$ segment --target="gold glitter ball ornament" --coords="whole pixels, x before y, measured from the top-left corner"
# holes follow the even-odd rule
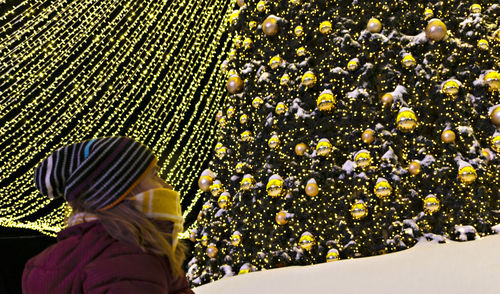
[[[236,49],[232,49],[228,54],[228,59],[231,60],[235,60],[237,55],[237,53]],[[228,75],[231,76],[231,74]]]
[[[470,166],[465,166],[459,169],[459,179],[465,184],[470,184],[474,182],[476,180],[477,176],[476,170],[471,166],[469,165]]]
[[[308,71],[302,76],[301,83],[301,84],[309,88],[311,88],[316,84],[317,80],[317,79],[315,75],[312,71]]]
[[[241,124],[244,124],[248,122],[248,116],[247,114],[243,114],[241,115],[239,120]]]
[[[335,105],[335,99],[331,90],[324,90],[317,99],[317,108],[321,111],[328,112],[334,109]]]
[[[302,234],[299,240],[299,246],[303,249],[308,251],[312,249],[312,247],[316,244],[314,236],[310,233],[308,232],[306,232]]]
[[[499,72],[495,71],[489,71],[484,77],[484,82],[489,86],[489,90],[492,91],[499,91],[500,89],[500,76]]]
[[[446,130],[442,132],[441,136],[441,140],[445,143],[452,143],[454,142],[456,137],[454,132],[451,130]]]
[[[245,191],[251,190],[254,186],[256,182],[253,176],[249,174],[245,174],[243,178],[240,183],[240,188]]]
[[[303,156],[304,154],[307,150],[307,146],[306,144],[301,142],[302,143],[298,143],[295,147],[295,153],[299,156]]]
[[[307,52],[305,48],[304,47],[300,47],[296,50],[296,54],[299,56],[305,56]]]
[[[492,111],[490,113],[490,117],[491,121],[495,126],[500,127],[500,104],[498,104],[494,106]]]
[[[279,67],[282,64],[283,60],[280,56],[273,56],[269,62],[269,66],[272,68],[270,69],[275,69]]]
[[[294,32],[295,36],[300,37],[304,35],[304,30],[302,26],[297,26],[296,28],[295,26]]]
[[[207,246],[208,244],[208,239],[209,239],[207,235],[203,235],[201,239],[201,243],[203,246]]]
[[[372,18],[368,21],[366,29],[370,32],[373,33],[378,33],[380,32],[382,28],[382,24],[381,23],[378,19],[374,18]]]
[[[365,204],[362,200],[358,200],[355,204],[353,204],[350,211],[353,218],[357,220],[359,220],[367,216],[368,214],[368,210]]]
[[[219,180],[215,180],[212,185],[210,185],[209,189],[212,195],[212,196],[217,197],[222,193],[224,189],[223,190],[222,184]]]
[[[349,61],[347,65],[347,69],[350,71],[353,71],[357,69],[359,64],[358,65],[358,61],[357,59],[353,59]]]
[[[274,197],[280,196],[283,194],[284,190],[284,183],[282,178],[278,175],[275,175],[271,176],[266,186],[266,191],[269,196]]]
[[[425,212],[429,214],[432,214],[440,210],[440,203],[438,199],[433,195],[431,194],[425,197],[423,207]]]
[[[231,239],[231,243],[233,246],[237,246],[241,244],[241,233],[237,231],[236,231],[232,234]]]
[[[238,173],[242,173],[243,172],[243,168],[244,168],[246,164],[242,162],[238,162],[235,167],[235,171]]]
[[[266,1],[260,1],[258,2],[256,7],[258,12],[265,12],[267,10],[266,7]]]
[[[497,131],[493,136],[491,140],[491,148],[498,153],[500,153],[500,132]]]
[[[253,43],[252,39],[248,38],[246,38],[243,42],[243,47],[247,50],[251,48]]]
[[[495,156],[493,152],[488,148],[483,148],[481,152],[481,155],[485,157],[485,160],[487,163],[492,160]]]
[[[223,159],[227,153],[228,151],[226,147],[222,147],[216,151],[216,155],[219,159]]]
[[[245,4],[244,0],[236,0],[237,5],[240,7],[244,6]]]
[[[252,106],[255,108],[259,108],[263,103],[263,100],[259,97],[255,97],[257,98],[254,98],[252,102]]]
[[[410,54],[407,54],[403,57],[402,61],[402,65],[406,68],[411,68],[415,66],[416,65],[416,61],[414,57]]]
[[[354,161],[355,161],[357,167],[365,168],[371,165],[371,157],[369,151],[363,149],[355,153],[354,157]]]
[[[225,117],[222,117],[219,121],[220,126],[223,127],[226,125],[227,121]]]
[[[279,137],[275,134],[276,135],[272,135],[272,136],[268,141],[268,146],[273,149],[275,149],[280,145],[280,141]]]
[[[238,21],[239,17],[239,11],[235,11],[237,12],[232,13],[229,18],[229,22],[231,25],[235,25]]]
[[[276,223],[278,223],[280,225],[284,225],[288,223],[287,214],[287,212],[285,211],[281,211],[276,214],[275,219]]]
[[[262,25],[262,29],[264,33],[268,36],[273,36],[277,34],[279,30],[279,26],[277,21],[275,17],[271,16],[268,16],[264,21]]]
[[[250,30],[252,30],[256,28],[258,24],[257,23],[256,21],[250,21],[248,25]]]
[[[329,21],[324,21],[320,23],[319,28],[320,33],[324,34],[328,34],[331,33],[332,29],[332,23]]]
[[[219,207],[222,209],[227,209],[227,208],[230,204],[230,202],[229,197],[230,197],[228,192],[223,192],[220,197],[219,197],[217,202]]]
[[[252,140],[252,135],[251,131],[248,130],[244,131],[241,135],[241,140],[245,142],[253,141]]]
[[[215,244],[211,244],[207,247],[206,252],[207,256],[211,258],[213,258],[217,255],[218,251],[217,246],[216,248]]]
[[[226,85],[227,90],[232,94],[236,94],[240,92],[243,88],[244,84],[242,79],[238,76],[233,76],[229,78]]]
[[[408,169],[410,173],[410,174],[414,175],[418,175],[421,171],[421,166],[419,162],[417,161],[413,161],[409,164]]]
[[[493,33],[492,37],[496,42],[500,42],[500,29],[498,29]]]
[[[283,114],[288,111],[288,108],[286,104],[282,102],[279,102],[276,107],[275,110],[276,114],[280,115]]]
[[[213,182],[213,178],[212,178],[209,176],[201,176],[198,181],[198,185],[201,190],[206,192],[207,191],[208,191]]]
[[[379,198],[382,199],[387,197],[391,195],[392,191],[392,188],[390,184],[387,180],[383,178],[379,178],[375,186],[374,191],[375,195]]]
[[[460,83],[456,80],[454,79],[450,79],[443,83],[442,88],[442,92],[452,97],[456,97],[459,92],[460,87]]]
[[[338,250],[336,249],[330,249],[327,254],[326,257],[326,262],[340,261],[340,256]]]
[[[381,100],[384,106],[388,106],[388,105],[392,104],[393,100],[394,99],[392,94],[390,93],[385,93],[381,98]]]
[[[424,15],[425,19],[428,19],[434,16],[433,10],[429,8],[426,8],[424,11]]]
[[[482,9],[481,5],[477,4],[474,4],[470,6],[470,12],[473,13],[481,13]]]
[[[284,86],[288,85],[290,81],[290,77],[289,75],[285,73],[280,79],[280,85]]]
[[[445,38],[447,33],[447,28],[445,24],[440,20],[436,18],[430,20],[426,27],[425,33],[427,38],[434,41],[439,41]]]
[[[306,187],[305,188],[305,192],[307,196],[313,197],[317,196],[319,192],[319,188],[315,180],[314,179],[310,179],[307,183]]]
[[[417,118],[415,114],[411,109],[407,108],[402,108],[399,112],[396,119],[397,126],[400,131],[405,132],[409,132],[413,131],[416,127],[417,123]]]
[[[332,149],[332,145],[328,139],[324,138],[320,140],[316,146],[316,153],[318,156],[322,156],[325,157],[329,155]]]
[[[487,40],[485,39],[480,39],[477,44],[478,48],[482,49],[483,50],[488,50],[489,48],[489,44]]]
[[[230,108],[229,106],[226,112],[227,117],[229,118],[233,117],[234,113],[235,113],[235,109],[234,106],[230,106]]]
[[[362,134],[362,136],[361,137],[363,142],[367,144],[371,144],[375,139],[375,132],[371,129],[366,129]]]

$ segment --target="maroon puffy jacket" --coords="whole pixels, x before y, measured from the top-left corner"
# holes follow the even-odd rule
[[[25,267],[22,280],[23,293],[31,294],[40,293],[49,294],[68,293],[117,293],[121,294],[134,293],[162,294],[173,293],[194,293],[189,288],[187,280],[184,276],[177,279],[173,279],[167,258],[160,256],[143,252],[140,248],[112,238],[105,230],[99,221],[92,221],[69,227],[58,234],[58,242],[28,261]]]

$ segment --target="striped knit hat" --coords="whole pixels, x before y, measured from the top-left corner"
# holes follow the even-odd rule
[[[158,160],[147,147],[127,137],[109,137],[91,140],[66,146],[54,152],[40,163],[35,172],[35,185],[40,192],[50,198],[64,197],[69,202],[78,199],[88,204],[89,208],[103,210],[109,209],[122,201],[153,167]]]

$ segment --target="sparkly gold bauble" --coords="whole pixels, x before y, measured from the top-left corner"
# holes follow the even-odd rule
[[[307,71],[302,77],[301,84],[309,88],[313,87],[316,84],[317,80],[316,76],[315,75],[312,71]]]
[[[190,241],[195,242],[196,240],[196,231],[191,231],[189,237]]]
[[[370,153],[366,150],[360,150],[362,151],[358,151],[355,155],[354,158],[356,165],[357,166],[363,168],[370,166],[371,162],[371,158]]]
[[[299,246],[303,249],[307,250],[311,250],[312,248],[315,244],[315,239],[313,235],[307,232],[302,234],[299,240]]]
[[[297,37],[300,37],[304,35],[304,31],[302,26],[297,26],[296,28],[295,26],[294,33]]]
[[[479,40],[477,44],[478,48],[482,49],[483,50],[488,50],[489,46],[489,44],[487,40],[483,39],[482,39],[480,40]]]
[[[425,9],[424,13],[424,17],[427,19],[433,17],[434,15],[433,11],[431,11],[433,10],[428,8],[426,9]]]
[[[362,136],[362,141],[367,144],[371,144],[375,139],[375,134],[373,130],[372,129],[368,129],[363,132],[361,138]]]
[[[324,156],[324,157],[328,156],[332,149],[332,145],[328,139],[321,139],[316,146],[316,154],[319,156]]]
[[[257,22],[255,21],[250,21],[249,24],[249,29],[252,30],[256,28],[257,26]]]
[[[495,126],[500,127],[500,104],[498,105],[496,105],[496,106],[490,114],[490,118],[492,122]]]
[[[481,155],[485,157],[485,161],[488,162],[494,158],[494,154],[493,153],[490,149],[486,148],[483,148],[481,152]]]
[[[277,34],[279,30],[279,26],[277,21],[274,17],[270,16],[264,20],[264,21],[262,25],[262,29],[264,33],[268,36],[273,36]]]
[[[262,105],[263,104],[263,100],[259,97],[255,97],[257,98],[254,98],[252,102],[252,106],[255,108],[259,108],[261,104]]]
[[[243,88],[243,86],[244,84],[242,79],[238,76],[233,76],[228,79],[226,86],[227,90],[232,94],[236,94],[240,92]]]
[[[266,2],[264,1],[260,1],[258,2],[256,7],[258,12],[265,12],[266,10]]]
[[[390,184],[387,180],[383,179],[379,181],[378,181],[376,185],[375,184],[374,192],[377,197],[381,199],[385,198],[391,195],[392,191],[392,188]]]
[[[227,117],[230,118],[234,115],[235,111],[235,108],[232,106],[228,107],[228,108],[226,112]]]
[[[248,38],[246,38],[243,42],[243,47],[247,50],[251,48],[253,43],[252,39]]]
[[[216,248],[215,244],[211,244],[207,247],[206,252],[208,257],[213,258],[217,255],[218,251],[217,246]]]
[[[272,197],[274,197],[281,196],[283,193],[284,184],[282,179],[279,176],[275,177],[273,176],[268,182],[266,186],[266,190],[268,195]]]
[[[242,44],[242,40],[243,42],[241,35],[240,37],[239,35],[235,37],[233,41],[234,44],[236,48],[240,48]]]
[[[276,107],[275,110],[276,114],[280,115],[288,111],[288,108],[285,103],[281,102],[279,102]]]
[[[402,60],[402,65],[406,68],[410,68],[415,66],[416,65],[416,61],[414,57],[410,54],[408,54],[404,56]]]
[[[487,85],[489,86],[489,90],[492,91],[499,91],[500,89],[500,73],[496,71],[490,71],[484,76],[484,80]]]
[[[279,56],[275,56],[273,57],[272,57],[269,63],[269,66],[272,68],[270,69],[274,69],[278,68],[283,61],[281,57]]]
[[[350,212],[354,219],[359,220],[367,216],[368,215],[368,211],[366,206],[364,202],[360,200],[359,200],[354,204],[352,206]]]
[[[246,191],[250,190],[254,187],[255,183],[255,180],[253,176],[248,174],[244,176],[240,183],[240,186],[242,190]]]
[[[409,132],[413,131],[416,127],[417,123],[417,119],[415,114],[412,110],[408,109],[402,109],[398,114],[396,120],[397,126],[400,131],[405,132]]]
[[[298,143],[295,147],[295,153],[299,156],[303,156],[307,149],[307,145],[306,144],[301,142],[302,143]]]
[[[252,133],[249,131],[248,130],[244,131],[241,135],[241,140],[245,142],[251,141],[252,139]]]
[[[223,127],[226,125],[227,121],[225,117],[222,117],[219,121],[219,122],[222,128]]]
[[[340,260],[340,256],[338,250],[334,249],[330,249],[327,254],[326,257],[326,262],[331,262]]]
[[[227,148],[225,147],[224,147],[220,148],[220,149],[216,151],[216,156],[220,159],[222,159],[227,153]]]
[[[495,135],[492,137],[491,144],[492,149],[498,153],[500,153],[500,134],[498,135],[493,134]]]
[[[305,48],[304,47],[300,47],[296,50],[296,54],[299,56],[303,56],[306,55],[306,51],[307,52]]]
[[[239,119],[241,124],[244,124],[248,122],[248,116],[247,114],[243,114],[239,117],[241,118]]]
[[[269,147],[274,149],[278,147],[280,145],[280,141],[278,136],[276,135],[274,135],[269,139],[268,144]]]
[[[446,130],[442,132],[441,136],[441,140],[445,143],[452,143],[454,142],[456,137],[454,132],[451,130]]]
[[[432,214],[440,210],[440,203],[438,199],[433,195],[432,194],[425,197],[423,207],[425,212],[429,214]]]
[[[232,49],[228,54],[228,59],[231,60],[235,60],[237,55],[237,51],[234,49]]]
[[[216,151],[220,150],[223,146],[223,144],[219,142],[219,143],[216,144],[214,150],[215,148],[215,152]]]
[[[244,6],[245,5],[245,1],[243,0],[236,0],[237,5],[240,7]]]
[[[372,18],[368,21],[366,29],[370,32],[373,33],[378,33],[380,32],[382,28],[382,24],[381,23],[378,19],[374,18]]]
[[[226,208],[230,205],[230,201],[227,195],[223,195],[225,194],[223,192],[222,195],[219,197],[217,202],[219,207],[222,209],[228,209]]]
[[[447,28],[446,26],[441,20],[437,19],[431,19],[426,27],[425,33],[427,38],[434,41],[439,41],[445,38],[447,33]]]
[[[290,80],[290,78],[288,74],[284,74],[280,79],[280,85],[283,85],[284,86],[289,84]]]
[[[238,74],[236,70],[234,69],[230,69],[232,70],[229,70],[227,75],[228,77],[229,78],[234,76],[238,76]]]
[[[244,166],[245,168],[245,163],[239,162],[236,164],[235,171],[238,173],[242,173],[243,171]]]
[[[418,175],[421,171],[421,166],[419,162],[417,161],[413,161],[409,164],[408,169],[410,173],[410,174],[414,175]]]
[[[329,21],[324,21],[320,23],[319,28],[320,33],[324,34],[328,34],[331,33],[332,29],[332,23]]]
[[[461,181],[465,184],[470,184],[476,180],[477,176],[476,170],[471,166],[465,166],[459,170],[459,177]]]
[[[211,188],[210,187],[213,183],[213,179],[209,176],[201,176],[198,181],[198,185],[201,190],[206,192],[207,191]]]
[[[218,197],[223,191],[222,184],[221,185],[220,181],[216,181],[211,185],[210,185],[209,189],[211,193],[214,197]]]
[[[358,61],[355,59],[353,59],[349,61],[347,65],[347,69],[350,71],[353,71],[357,69],[358,67]]]
[[[208,244],[208,237],[209,236],[205,235],[204,236],[203,235],[201,239],[201,243],[203,246],[207,246]]]
[[[321,111],[327,112],[332,111],[335,105],[335,99],[332,92],[329,90],[324,90],[320,95],[317,100],[317,108]]]
[[[275,219],[276,223],[278,223],[280,225],[284,225],[288,223],[287,216],[287,212],[285,211],[281,211],[276,214]]]
[[[241,244],[241,233],[237,232],[235,232],[231,237],[231,243],[233,246],[237,246]]]
[[[471,5],[470,9],[471,13],[481,13],[482,7],[481,9],[481,5],[477,4],[472,4],[474,5]]]
[[[457,95],[459,91],[460,86],[458,82],[456,80],[450,79],[452,80],[449,80],[444,83],[443,84],[442,88],[442,92],[448,95],[453,97]]]
[[[388,106],[388,105],[392,104],[393,100],[393,95],[391,93],[388,93],[384,94],[381,98],[381,100],[384,106]]]
[[[319,191],[319,188],[315,180],[314,179],[310,179],[312,180],[309,180],[305,188],[305,191],[306,195],[313,197],[318,195]]]
[[[235,25],[238,21],[239,15],[239,11],[235,11],[237,12],[232,13],[229,18],[229,22],[231,25]]]

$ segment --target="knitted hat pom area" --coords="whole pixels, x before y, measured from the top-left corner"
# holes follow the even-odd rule
[[[97,210],[106,210],[118,204],[128,195],[156,164],[158,160],[148,148],[140,143],[128,137],[104,137],[90,140],[65,146],[52,153],[38,165],[35,171],[35,186],[43,195],[47,195],[50,199],[64,197],[66,201],[70,202],[76,199],[81,202],[86,203],[89,208]]]

